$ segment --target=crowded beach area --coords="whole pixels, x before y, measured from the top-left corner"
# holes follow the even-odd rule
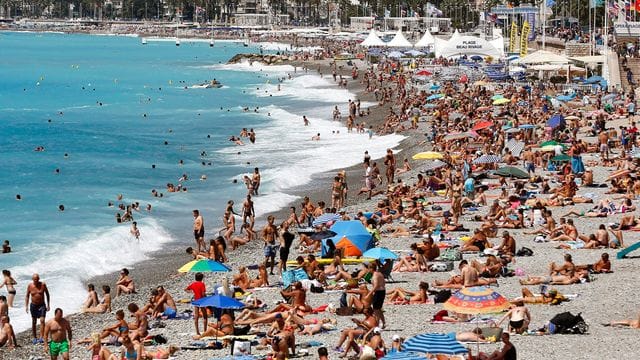
[[[86,278],[83,305],[70,313],[49,305],[66,290],[49,286],[47,268],[34,269],[30,282],[17,282],[4,265],[0,282],[0,359],[295,359],[632,359],[640,357],[637,341],[640,313],[635,286],[640,253],[640,218],[635,217],[640,187],[638,138],[634,76],[630,65],[638,58],[638,47],[596,28],[587,35],[569,27],[552,36],[592,36],[603,42],[604,55],[569,56],[557,47],[541,49],[538,43],[525,44],[519,52],[500,35],[488,40],[472,34],[431,35],[429,31],[409,41],[399,29],[386,38],[372,29],[359,35],[325,35],[320,32],[265,31],[237,37],[238,41],[250,41],[259,51],[234,57],[233,64],[287,65],[294,68],[267,91],[284,91],[298,76],[311,75],[330,81],[330,91],[349,90],[355,97],[335,105],[331,114],[312,114],[335,122],[336,128],[370,142],[372,149],[386,134],[402,135],[400,144],[373,157],[366,151],[349,166],[314,175],[310,183],[289,191],[295,199],[278,211],[259,211],[269,207],[262,165],[251,161],[251,171],[232,181],[246,188],[241,198],[230,198],[218,214],[185,207],[177,220],[185,230],[175,242],[167,243],[143,262],[123,262],[119,272]],[[146,210],[144,200],[116,194],[108,202],[133,243],[146,231],[133,220]],[[265,140],[258,131],[230,123],[230,143],[245,152]],[[149,195],[155,198],[188,191],[185,184],[199,174],[183,174],[177,182]],[[305,140],[321,144],[332,135],[314,131],[315,122],[302,115],[292,127],[304,127],[314,134]],[[11,319],[19,313],[28,313],[32,325],[22,333],[14,330]],[[9,240],[4,240],[1,260],[21,251]],[[59,212],[74,210],[60,205]]]

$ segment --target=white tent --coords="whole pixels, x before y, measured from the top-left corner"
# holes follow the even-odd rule
[[[534,64],[566,64],[570,61],[566,57],[547,51],[543,50],[539,50],[524,57],[516,60],[511,63],[518,64],[525,64],[529,65]]]
[[[448,41],[436,38],[435,53],[436,57],[443,57],[448,58],[465,55],[469,56],[471,55],[490,56],[497,59],[503,56],[503,52],[502,48],[497,48],[490,42],[479,37],[467,36],[457,35],[459,36],[453,36]]]
[[[417,48],[426,48],[433,47],[435,44],[435,39],[432,35],[428,29],[427,29],[425,33],[422,37],[414,46]]]
[[[391,47],[400,47],[405,48],[414,46],[404,37],[404,36],[401,30],[398,30],[398,31],[395,36],[390,42],[386,43],[386,46]]]
[[[381,47],[386,45],[386,43],[380,39],[373,29],[372,29],[367,37],[360,45],[364,47]]]

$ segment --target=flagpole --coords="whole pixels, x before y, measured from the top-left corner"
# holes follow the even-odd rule
[[[542,50],[545,50],[546,34],[546,1],[548,0],[544,0],[542,1],[543,5],[543,10],[542,33]]]

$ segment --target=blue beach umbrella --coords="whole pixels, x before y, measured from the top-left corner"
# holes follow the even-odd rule
[[[200,307],[211,307],[219,309],[231,309],[235,310],[242,309],[246,306],[243,303],[233,298],[218,294],[214,294],[216,295],[206,297],[193,301],[192,300],[192,305]]]
[[[564,125],[565,121],[563,116],[559,114],[555,114],[548,120],[547,125],[548,126],[552,128],[555,128]]]
[[[464,354],[469,351],[459,342],[452,337],[446,334],[436,333],[428,333],[415,336],[409,339],[403,343],[402,348],[403,351],[411,351],[421,353],[451,355]]]
[[[532,129],[536,127],[536,125],[530,124],[523,124],[518,126],[520,127],[518,128],[523,129]]]
[[[383,360],[425,360],[426,358],[425,356],[415,352],[395,352],[388,354],[381,359]]]
[[[493,96],[492,95],[491,100],[495,100],[493,101],[500,99],[504,98],[505,97],[501,94],[497,94]]]
[[[382,260],[395,260],[399,257],[397,255],[388,249],[383,247],[379,247],[377,248],[373,248],[368,250],[363,253],[363,257],[366,258]]]
[[[436,100],[441,98],[445,96],[442,94],[434,94],[432,95],[431,95],[426,99],[427,101]]]
[[[391,51],[387,56],[387,57],[394,58],[400,58],[404,56],[404,54],[398,51]]]
[[[312,226],[316,226],[324,224],[329,222],[336,221],[340,219],[340,215],[339,214],[331,213],[324,213],[316,218],[312,223]]]

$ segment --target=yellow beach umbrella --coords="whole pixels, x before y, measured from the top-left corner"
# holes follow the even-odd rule
[[[512,100],[505,98],[501,98],[494,100],[492,104],[495,105],[502,105],[510,102]]]
[[[430,151],[426,151],[428,152],[421,152],[414,155],[413,155],[412,159],[415,160],[429,160],[442,159],[445,157],[442,153]]]

